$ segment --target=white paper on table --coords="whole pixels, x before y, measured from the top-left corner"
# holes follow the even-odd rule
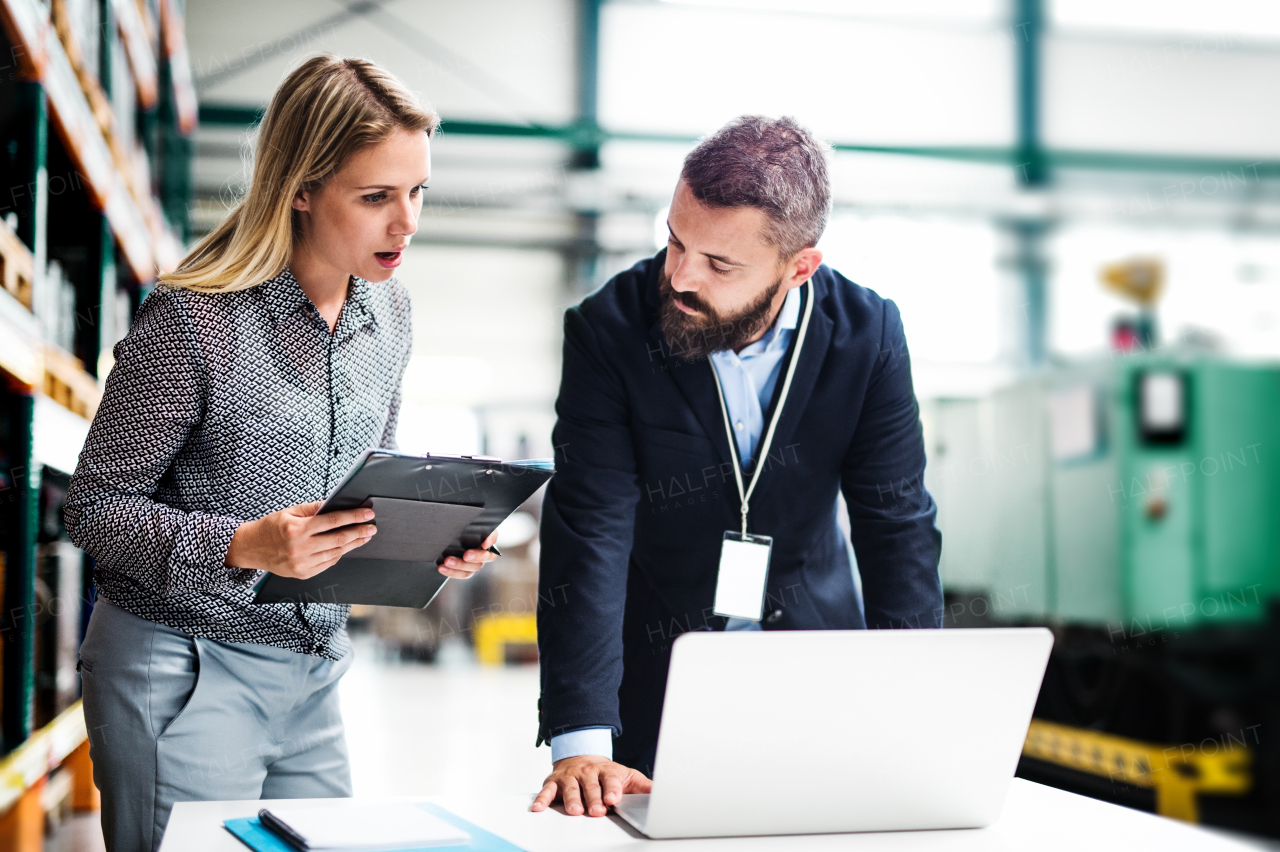
[[[445,821],[409,803],[372,803],[338,806],[329,808],[274,806],[267,810],[305,839],[311,850],[337,849],[376,852],[437,846],[462,845],[470,842],[470,835]]]

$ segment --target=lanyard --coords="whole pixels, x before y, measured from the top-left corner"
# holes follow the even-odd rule
[[[749,500],[758,482],[763,467],[759,460],[767,458],[774,434],[785,404],[796,368],[798,364],[813,308],[814,298],[813,286],[811,279],[804,284],[808,289],[806,307],[799,329],[794,352],[791,359],[774,413],[762,442],[757,449],[755,470],[748,487],[744,490],[742,474],[736,439],[732,428],[719,377],[714,364],[710,360],[730,449],[734,464],[735,479],[740,499],[743,537],[747,535],[747,520],[749,508]]]

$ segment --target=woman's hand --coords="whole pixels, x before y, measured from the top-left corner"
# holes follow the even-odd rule
[[[237,568],[263,570],[283,577],[306,579],[314,576],[332,566],[345,554],[367,542],[376,532],[376,526],[365,522],[374,519],[374,512],[366,507],[317,515],[321,501],[294,506],[241,525],[234,534],[224,564]],[[478,551],[467,551],[467,558]]]
[[[480,549],[472,549],[465,552],[461,560],[452,556],[448,557],[439,568],[439,572],[450,578],[467,579],[474,575],[484,563],[494,560],[498,556],[488,550],[497,540],[496,530],[483,543]]]

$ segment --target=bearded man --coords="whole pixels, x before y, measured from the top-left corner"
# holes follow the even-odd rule
[[[902,322],[895,305],[824,266],[817,245],[832,206],[826,147],[791,119],[738,118],[698,144],[685,160],[670,209],[668,247],[616,277],[565,315],[562,379],[554,435],[557,472],[544,499],[538,621],[541,679],[539,743],[550,742],[554,767],[532,809],[540,811],[559,798],[569,815],[603,816],[624,792],[648,792],[672,641],[690,630],[769,630],[940,627],[942,612],[936,506],[922,486],[925,454]],[[839,493],[847,505],[851,533],[847,541],[837,519]],[[759,689],[770,690],[770,672],[759,672]]]

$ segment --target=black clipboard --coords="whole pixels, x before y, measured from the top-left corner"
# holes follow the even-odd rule
[[[436,569],[447,556],[461,556],[465,550],[477,548],[511,514],[553,476],[554,470],[551,460],[508,461],[482,456],[416,456],[382,450],[368,450],[361,455],[320,509],[320,513],[364,506],[374,508],[378,533],[368,543],[348,553],[333,566],[305,581],[268,574],[258,582],[253,603],[317,603],[362,604],[422,608],[428,605],[448,579]]]

